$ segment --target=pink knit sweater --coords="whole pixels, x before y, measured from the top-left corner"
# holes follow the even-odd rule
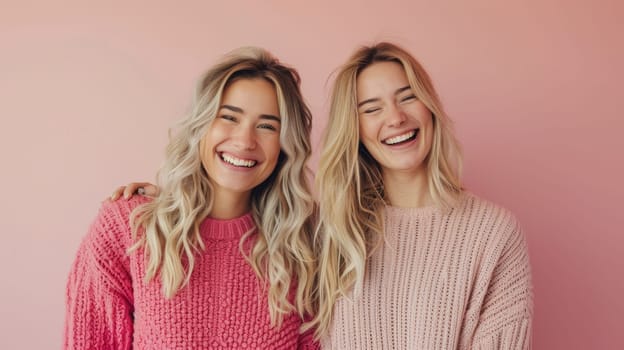
[[[529,349],[531,339],[532,293],[529,263],[525,239],[512,215],[500,207],[469,194],[464,194],[459,206],[446,214],[435,208],[407,208],[386,207],[385,212],[385,242],[368,261],[362,293],[339,299],[334,309],[334,318],[329,334],[321,343],[325,349]]]
[[[269,319],[267,297],[255,274],[240,252],[239,243],[242,235],[255,226],[250,214],[231,220],[204,219],[199,228],[205,244],[205,250],[197,254],[196,264],[189,283],[171,299],[162,297],[159,280],[144,284],[145,268],[143,252],[127,254],[126,250],[131,244],[129,217],[132,210],[147,199],[136,197],[128,201],[105,202],[81,245],[71,271],[67,288],[67,308],[64,345],[66,349],[318,349],[318,344],[313,341],[311,332],[300,334],[301,319],[295,313],[286,318],[280,328],[271,327]]]

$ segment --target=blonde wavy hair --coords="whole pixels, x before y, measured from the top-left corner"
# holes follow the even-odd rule
[[[339,296],[344,296],[355,287],[356,294],[361,287],[367,259],[377,246],[383,242],[383,208],[386,203],[380,166],[359,141],[356,82],[358,76],[364,69],[377,62],[396,62],[403,67],[411,87],[418,99],[432,112],[434,133],[431,150],[425,159],[427,170],[430,195],[441,207],[449,208],[455,204],[461,191],[461,149],[454,135],[451,121],[444,111],[439,98],[427,73],[417,60],[405,50],[394,44],[382,42],[372,46],[359,48],[337,72],[332,91],[329,120],[322,139],[322,147],[316,181],[319,198],[319,219],[314,238],[319,250],[318,272],[316,279],[315,299],[319,307],[312,323],[316,325],[318,336],[330,327],[333,305]]]
[[[250,252],[243,252],[243,241],[252,238],[253,231],[245,234],[240,243],[241,250],[260,280],[268,285],[268,302],[271,324],[280,326],[284,316],[294,310],[301,316],[312,313],[311,289],[314,270],[312,246],[313,225],[311,221],[315,208],[308,181],[309,173],[306,163],[311,153],[310,133],[311,129],[311,114],[300,92],[300,78],[296,70],[282,64],[268,52],[259,48],[242,48],[231,52],[202,76],[197,86],[189,115],[180,122],[175,133],[170,133],[170,141],[166,150],[166,159],[158,174],[158,181],[161,191],[157,198],[134,209],[131,222],[133,236],[136,242],[130,250],[144,248],[147,266],[145,279],[146,283],[158,276],[161,280],[163,296],[170,298],[188,283],[195,265],[195,253],[205,249],[199,230],[200,222],[210,214],[213,203],[213,187],[201,162],[200,143],[210,123],[216,116],[225,88],[234,81],[242,79],[264,79],[273,84],[276,90],[281,122],[280,144],[281,150],[276,168],[266,181],[252,190],[251,201],[252,215],[258,231]],[[296,282],[294,302],[289,301],[289,293]]]

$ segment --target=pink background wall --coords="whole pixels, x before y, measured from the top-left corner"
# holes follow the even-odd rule
[[[413,52],[431,73],[466,149],[465,178],[468,188],[513,210],[524,225],[529,241],[534,274],[535,302],[534,344],[537,349],[624,349],[623,321],[624,315],[624,221],[620,206],[624,202],[622,142],[624,99],[620,85],[624,78],[623,2],[543,0],[523,1],[309,1],[232,1],[210,6],[208,1],[158,2],[106,1],[45,2],[3,0],[0,6],[0,140],[2,200],[0,204],[2,241],[0,248],[0,349],[51,349],[60,347],[64,315],[64,287],[69,267],[79,243],[102,200],[114,188],[131,180],[152,180],[163,156],[167,128],[181,116],[189,102],[192,85],[197,75],[223,53],[241,45],[265,46],[301,71],[304,91],[315,115],[315,141],[326,121],[327,77],[358,44],[384,39],[399,42]]]

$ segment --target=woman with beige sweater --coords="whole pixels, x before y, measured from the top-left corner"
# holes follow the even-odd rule
[[[389,42],[358,49],[338,71],[332,94],[329,121],[325,131],[316,183],[319,194],[320,212],[317,235],[320,250],[317,283],[318,310],[314,320],[324,349],[526,349],[531,347],[532,293],[529,261],[525,239],[514,217],[508,211],[463,190],[460,179],[461,153],[451,125],[428,75],[416,59],[403,49]]]

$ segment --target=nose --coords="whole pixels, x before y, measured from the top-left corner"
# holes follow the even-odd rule
[[[387,125],[392,127],[396,127],[401,125],[405,122],[407,118],[405,113],[400,107],[395,104],[392,104],[390,108],[388,110],[388,114],[386,120]]]
[[[256,139],[255,128],[251,126],[244,125],[240,125],[231,133],[231,138],[234,146],[242,150],[251,150],[255,149],[256,145]]]

